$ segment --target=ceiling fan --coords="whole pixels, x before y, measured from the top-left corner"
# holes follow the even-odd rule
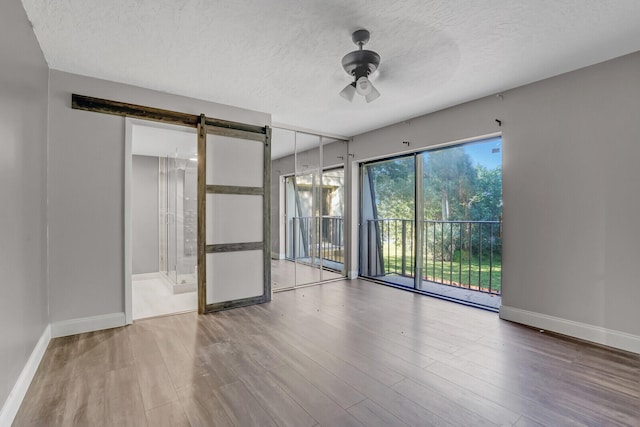
[[[354,81],[346,86],[339,94],[352,103],[355,93],[364,96],[367,103],[371,102],[379,97],[380,94],[367,77],[376,70],[380,63],[380,57],[378,53],[368,50],[363,50],[363,46],[370,40],[370,32],[364,29],[356,30],[352,35],[352,40],[360,49],[353,51],[342,57],[342,65],[346,73],[354,77]]]

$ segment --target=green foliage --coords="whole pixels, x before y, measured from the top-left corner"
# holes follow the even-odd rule
[[[374,185],[376,199],[375,201],[379,218],[409,219],[413,219],[414,215],[414,181],[415,177],[413,157],[408,157],[375,164],[367,166],[367,172],[371,175]]]
[[[499,235],[499,226],[494,224],[438,222],[443,221],[498,221],[502,216],[502,172],[500,167],[491,170],[481,165],[475,166],[463,146],[424,153],[423,186],[425,230],[423,248],[425,280],[478,289],[499,293],[501,286],[501,258],[502,240]],[[378,219],[407,219],[407,229],[403,248],[403,239],[400,232],[403,221],[380,221],[377,226],[381,232],[382,255],[385,274],[412,274],[413,257],[413,243],[409,240],[413,234],[415,177],[414,157],[406,157],[366,166],[372,180]]]
[[[502,211],[502,172],[500,168],[489,170],[482,166],[477,166],[476,171],[477,175],[475,192],[470,201],[471,209],[471,218],[478,221],[483,220],[497,220],[501,217]]]
[[[426,153],[424,157],[424,207],[425,219],[436,220],[463,220],[480,221],[499,220],[502,209],[502,172],[500,168],[490,170],[480,165],[474,167],[471,159],[462,146]],[[414,157],[407,157],[366,166],[373,179],[376,208],[380,219],[412,219],[414,215]]]
[[[469,156],[462,147],[455,147],[432,152],[425,155],[424,173],[425,213],[427,219],[450,220],[470,220],[469,213],[470,201],[474,195],[477,175]]]

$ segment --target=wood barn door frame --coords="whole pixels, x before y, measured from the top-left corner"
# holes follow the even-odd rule
[[[198,137],[198,224],[197,228],[198,250],[198,310],[199,314],[253,304],[267,302],[271,299],[270,248],[270,210],[271,130],[269,126],[259,126],[207,117],[203,114],[197,115],[75,94],[72,94],[72,109],[87,111],[196,128]],[[231,245],[206,245],[206,210],[206,196],[208,192],[230,194],[261,194],[263,198],[263,241],[247,244]],[[263,189],[251,188],[210,186],[206,186],[206,134],[219,135],[264,142]],[[263,249],[263,294],[260,296],[212,304],[206,304],[206,253],[258,249]],[[128,247],[124,249],[125,254],[129,253]]]

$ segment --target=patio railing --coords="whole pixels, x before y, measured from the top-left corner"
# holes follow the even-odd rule
[[[289,254],[289,258],[306,260],[311,263],[318,264],[320,259],[331,263],[344,264],[344,218],[335,216],[323,216],[321,217],[295,217],[291,218],[289,226],[289,235],[293,237],[290,241],[291,249]],[[331,267],[331,265],[324,262],[325,266]]]
[[[501,294],[501,261],[502,243],[499,221],[449,221],[425,220],[423,225],[422,244],[422,280],[495,294]],[[379,219],[366,221],[366,247],[367,245],[366,266],[367,275],[375,277],[394,275],[413,277],[415,264],[414,221],[405,219]]]
[[[422,247],[422,280],[494,294],[501,294],[501,263],[502,241],[499,221],[449,221],[425,220],[423,224]],[[410,278],[414,277],[415,251],[414,221],[406,219],[380,219],[366,221],[365,251],[364,275],[375,277],[395,275]],[[292,217],[289,222],[289,245],[288,258],[318,264],[322,261],[324,266],[332,268],[332,263],[340,265],[344,264],[344,221],[342,217],[325,216],[321,217]]]

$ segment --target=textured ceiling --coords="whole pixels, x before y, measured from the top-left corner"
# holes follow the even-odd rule
[[[336,135],[349,136],[581,67],[640,50],[640,0],[350,0],[225,0],[22,0],[50,68],[271,113],[274,122]],[[382,55],[381,67],[372,80],[383,96],[368,105],[357,95],[352,105],[337,95],[350,80],[339,65],[343,55],[356,48],[351,41],[351,32],[361,27],[372,32],[368,48]]]

